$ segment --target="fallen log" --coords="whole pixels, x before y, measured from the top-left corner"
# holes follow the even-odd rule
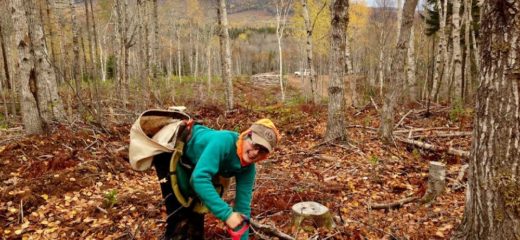
[[[431,128],[420,128],[402,129],[396,130],[392,133],[408,133],[409,131],[418,132],[426,131],[437,130],[459,130],[459,128],[457,127],[433,127]]]
[[[472,132],[439,132],[434,134],[428,135],[424,135],[426,134],[420,135],[410,136],[407,138],[411,138],[415,139],[419,138],[438,137],[452,137],[467,136],[471,136],[472,134]]]
[[[268,234],[272,236],[275,236],[281,239],[288,240],[292,240],[296,239],[291,236],[282,232],[278,229],[274,227],[269,225],[261,224],[251,219],[250,222],[251,226],[255,229],[254,230],[260,231],[266,234]]]
[[[419,199],[420,198],[413,196],[415,197],[410,197],[406,198],[393,202],[389,203],[385,203],[379,204],[378,203],[370,205],[369,208],[372,209],[393,209],[402,207],[405,204],[413,202]]]
[[[419,141],[415,140],[400,138],[401,137],[396,137],[397,140],[406,143],[422,148],[427,150],[436,151],[441,151],[446,150],[442,148],[434,145]],[[448,147],[447,153],[453,155],[462,157],[467,158],[469,158],[469,152],[467,151],[455,149],[450,147],[449,149]]]

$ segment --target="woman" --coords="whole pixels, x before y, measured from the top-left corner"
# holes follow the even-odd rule
[[[196,196],[207,209],[220,220],[224,221],[230,229],[235,229],[241,226],[245,219],[250,217],[252,193],[256,174],[255,163],[265,159],[272,153],[280,138],[278,131],[270,119],[261,119],[253,124],[249,129],[240,134],[236,132],[224,130],[216,130],[200,125],[194,125],[183,149],[182,163],[177,165],[176,173],[179,186],[184,196]],[[161,189],[168,215],[165,239],[204,239],[204,214],[197,210],[196,204],[191,204],[187,207],[183,207],[173,192],[169,174],[172,153],[165,153],[155,156],[153,163],[156,169],[161,185]],[[223,200],[215,187],[214,181],[218,176],[226,178],[236,177],[236,192],[234,206],[230,206]],[[247,230],[241,239],[249,239]]]

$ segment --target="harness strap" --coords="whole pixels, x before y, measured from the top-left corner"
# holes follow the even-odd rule
[[[186,199],[182,194],[179,188],[176,171],[177,169],[177,164],[181,158],[183,151],[184,143],[181,141],[177,141],[175,144],[175,149],[172,155],[170,162],[170,179],[173,191],[175,196],[181,205],[186,208],[190,206],[193,201],[193,200],[190,196],[187,201]]]

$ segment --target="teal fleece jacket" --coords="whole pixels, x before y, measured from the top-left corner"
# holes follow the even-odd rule
[[[226,221],[233,211],[242,213],[250,217],[252,193],[256,173],[255,164],[251,164],[247,166],[241,166],[240,160],[237,151],[236,143],[239,136],[237,132],[222,130],[216,130],[200,125],[195,125],[192,130],[192,136],[184,148],[184,153],[183,158],[196,165],[191,176],[190,184],[192,188],[201,200],[216,217],[222,221]],[[219,196],[212,183],[212,178],[218,174],[224,177],[235,177],[236,183],[236,194],[234,207],[232,208]],[[247,233],[241,238],[247,240]]]

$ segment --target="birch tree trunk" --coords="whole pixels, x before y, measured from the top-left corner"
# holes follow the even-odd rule
[[[462,62],[460,40],[460,10],[461,0],[452,0],[452,21],[453,27],[452,31],[453,47],[453,62],[454,66],[453,85],[453,89],[451,101],[452,107],[456,104],[460,104],[462,97]]]
[[[33,63],[34,60],[31,54],[29,30],[27,14],[23,2],[26,0],[11,0],[10,10],[13,21],[13,26],[15,34],[15,43],[18,49],[17,76],[20,94],[19,95],[22,119],[26,134],[39,134],[43,132],[43,122],[39,114],[37,102],[35,97],[36,93],[31,91],[30,85],[36,85]]]
[[[81,80],[78,72],[80,68],[79,61],[80,58],[79,49],[78,24],[77,24],[74,0],[70,0],[69,4],[71,11],[72,34],[72,45],[73,51],[72,66],[72,78],[74,81],[76,94],[79,94],[81,91]]]
[[[465,53],[463,78],[462,91],[462,101],[464,102],[467,98],[467,94],[470,89],[470,85],[472,81],[471,70],[471,38],[470,34],[471,28],[471,10],[472,0],[464,0],[464,13],[463,17],[464,25],[464,31],[465,29],[464,35]]]
[[[233,90],[233,86],[231,76],[231,54],[228,27],[227,13],[225,0],[219,0],[219,11],[220,39],[221,52],[222,78],[225,84],[226,100],[226,105],[228,111],[234,109]]]
[[[396,41],[396,45],[399,39],[399,36],[401,27],[402,17],[402,0],[396,0],[397,10],[397,29],[396,34],[397,32]]]
[[[414,28],[412,25],[409,44],[407,55],[407,66],[406,70],[407,74],[407,81],[409,92],[408,90],[409,94],[411,100],[417,100],[419,97],[417,82],[416,75],[415,52],[414,33]]]
[[[92,37],[90,23],[90,13],[88,5],[88,0],[84,0],[85,13],[86,27],[86,31],[87,41],[86,48],[88,51],[89,56],[90,54],[90,58],[88,58],[88,62],[85,62],[87,70],[87,74],[90,79],[93,75],[94,66],[93,65],[93,56]],[[84,57],[87,58],[86,56]]]
[[[318,99],[317,86],[317,82],[315,72],[313,65],[313,48],[312,37],[313,31],[308,9],[307,4],[307,0],[301,0],[306,32],[306,43],[307,67],[310,71],[309,76],[309,85],[311,94],[311,98],[313,103],[317,103]]]
[[[182,82],[182,65],[181,50],[180,28],[180,26],[178,25],[175,32],[176,32],[177,48],[177,62],[178,72],[177,74],[179,78],[179,81]]]
[[[388,78],[388,89],[385,95],[381,115],[381,120],[380,133],[383,141],[388,144],[393,142],[393,135],[395,108],[397,104],[397,101],[400,97],[406,77],[404,71],[411,32],[413,24],[415,10],[418,0],[405,0],[403,11],[403,16],[398,41],[394,55],[391,62],[391,68],[393,72]]]
[[[66,116],[61,98],[58,94],[56,76],[54,69],[50,63],[42,25],[43,24],[36,15],[35,4],[31,1],[24,1],[29,21],[29,33],[31,41],[32,53],[34,56],[34,61],[37,89],[37,102],[39,107],[40,115],[45,123],[53,120],[60,121],[65,120]]]
[[[278,46],[279,58],[279,80],[281,95],[281,102],[285,102],[285,93],[283,81],[283,59],[282,44],[282,40],[285,28],[286,22],[287,17],[293,0],[289,0],[287,3],[283,0],[278,0],[276,6],[276,14],[277,24],[276,33]]]
[[[445,17],[446,8],[444,8],[442,2],[446,3],[448,0],[437,0],[437,4],[439,11],[439,20],[440,24],[438,34],[439,37],[437,51],[435,55],[435,66],[433,80],[433,84],[431,94],[433,94],[430,98],[434,101],[438,101],[438,96],[439,90],[441,83],[444,79],[442,79],[443,74],[443,70],[448,71],[444,67],[444,62],[448,61],[447,56],[446,58],[447,52],[445,55],[446,50],[445,27],[446,22]]]
[[[119,73],[120,91],[122,103],[125,108],[128,102],[128,96],[129,88],[127,76],[128,57],[127,38],[127,28],[128,30],[127,23],[127,4],[126,0],[117,0],[116,3],[117,4],[118,20],[119,45],[119,67],[118,65]]]
[[[346,140],[346,128],[345,123],[346,119],[345,112],[345,85],[344,81],[345,73],[345,63],[346,31],[349,19],[348,12],[349,5],[348,0],[333,0],[331,3],[331,28],[330,73],[331,79],[329,83],[328,92],[329,99],[328,108],[328,118],[325,139],[327,141],[335,139]]]
[[[465,210],[462,222],[454,234],[452,239],[520,239],[520,187],[519,183],[520,167],[520,113],[520,2],[515,0],[505,0],[503,1],[484,1],[483,6],[483,12],[481,24],[481,64],[480,85],[477,92],[474,131],[469,163],[469,173],[465,204]]]
[[[351,57],[350,44],[351,44],[349,40],[348,33],[345,36],[345,65],[344,69],[346,70],[346,76],[350,76],[349,81],[350,93],[351,91],[352,106],[356,108],[359,107],[359,101],[357,91],[357,79],[355,75],[354,76],[352,61]]]

